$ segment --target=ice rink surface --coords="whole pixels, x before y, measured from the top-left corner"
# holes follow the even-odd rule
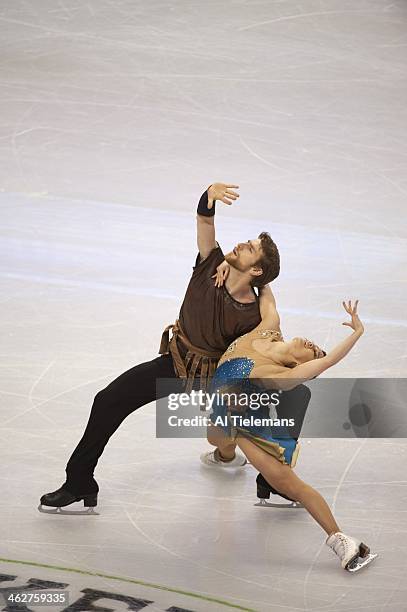
[[[85,587],[146,597],[145,610],[186,609],[196,611],[247,609],[265,612],[346,611],[397,612],[407,610],[407,517],[406,441],[402,439],[303,439],[297,473],[326,496],[344,532],[365,540],[381,557],[357,576],[346,573],[324,543],[324,534],[305,511],[255,508],[254,469],[212,471],[201,466],[198,455],[207,448],[205,440],[156,440],[153,403],[128,417],[105,450],[95,474],[101,488],[98,517],[41,516],[36,509],[40,495],[63,484],[65,464],[82,433],[94,395],[124,370],[157,355],[162,328],[176,318],[195,257],[195,208],[202,191],[214,181],[238,183],[241,197],[232,208],[217,204],[217,239],[225,251],[267,229],[279,245],[283,269],[274,286],[285,336],[306,335],[328,349],[345,336],[340,300],[358,297],[366,333],[352,353],[329,374],[336,377],[405,377],[407,372],[406,305],[407,233],[406,215],[407,3],[376,0],[173,2],[7,0],[0,6],[0,83],[1,322],[3,330],[1,352],[0,557],[21,563],[0,562],[0,588],[35,578],[69,583],[76,598]],[[130,610],[124,602],[100,600],[98,609]],[[55,567],[75,568],[90,575],[68,573]],[[93,573],[124,578],[120,583]]]

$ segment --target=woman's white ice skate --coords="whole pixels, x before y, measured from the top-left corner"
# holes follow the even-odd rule
[[[219,457],[218,448],[213,451],[208,451],[200,455],[200,459],[202,463],[208,466],[215,466],[228,468],[241,467],[245,466],[248,463],[245,457],[240,453],[236,451],[234,459],[231,461],[222,461]]]
[[[378,555],[370,553],[370,548],[366,545],[338,531],[327,538],[326,543],[338,556],[340,558],[342,567],[349,572],[356,572],[373,561]]]

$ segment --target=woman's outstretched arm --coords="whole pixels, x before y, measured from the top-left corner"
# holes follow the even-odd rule
[[[270,373],[267,376],[267,369],[270,370],[268,365],[256,369],[256,378],[261,378],[264,385],[273,388],[290,389],[300,384],[317,376],[340,361],[346,356],[356,343],[364,332],[364,328],[357,313],[358,300],[357,299],[353,307],[350,300],[347,305],[344,301],[343,305],[347,313],[351,316],[351,320],[343,323],[343,325],[348,326],[353,330],[353,333],[342,341],[325,356],[299,365],[291,369],[285,369],[278,374]]]

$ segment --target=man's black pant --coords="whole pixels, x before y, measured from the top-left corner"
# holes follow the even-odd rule
[[[142,406],[157,399],[156,380],[160,378],[176,378],[172,355],[163,355],[151,361],[140,364],[123,373],[95,396],[87,426],[82,438],[70,458],[66,468],[67,479],[63,487],[74,494],[98,492],[98,486],[93,477],[93,473],[99,459],[109,439],[127,416]]]

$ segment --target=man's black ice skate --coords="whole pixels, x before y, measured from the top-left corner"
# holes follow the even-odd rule
[[[303,508],[302,504],[279,492],[270,485],[265,479],[261,473],[259,473],[256,479],[257,487],[257,496],[260,501],[253,505],[263,507],[286,508]],[[291,503],[281,503],[271,502],[265,501],[270,499],[270,493],[277,495],[289,501]]]
[[[81,495],[76,495],[61,487],[61,488],[53,492],[43,495],[40,500],[40,505],[37,507],[40,512],[52,514],[81,515],[95,515],[99,514],[94,509],[97,505],[97,500],[98,492]],[[86,510],[64,510],[65,507],[73,503],[81,501],[82,499]]]

